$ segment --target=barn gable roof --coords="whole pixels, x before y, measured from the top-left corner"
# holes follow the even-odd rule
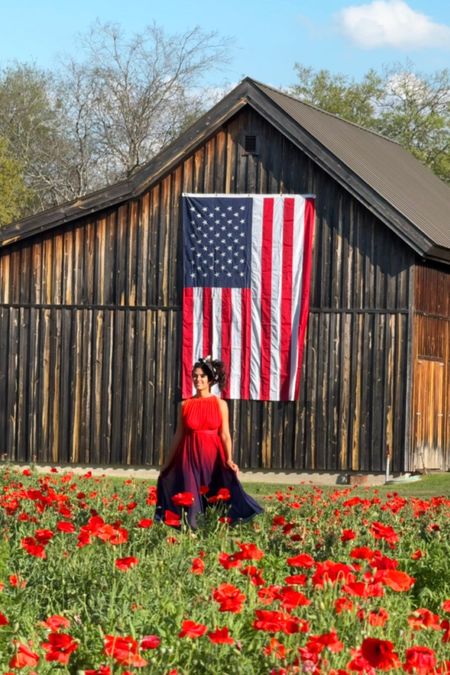
[[[184,157],[200,145],[243,107],[249,105],[331,175],[420,255],[435,260],[450,262],[450,188],[397,143],[251,79],[247,77],[234,89],[176,140],[129,179],[9,225],[0,231],[0,247],[4,246],[138,196],[168,172]]]

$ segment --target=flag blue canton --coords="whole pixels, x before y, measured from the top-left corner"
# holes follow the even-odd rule
[[[204,198],[190,196],[184,199],[183,218],[184,258],[184,287],[204,287],[245,288],[250,286],[251,270],[251,257],[252,199],[247,197],[212,197]]]

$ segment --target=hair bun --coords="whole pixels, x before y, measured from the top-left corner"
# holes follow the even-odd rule
[[[210,376],[210,381],[219,386],[219,390],[224,388],[226,380],[225,368],[224,363],[220,360],[212,359],[210,354],[205,357],[199,358],[197,362],[194,365],[194,369],[199,366]]]

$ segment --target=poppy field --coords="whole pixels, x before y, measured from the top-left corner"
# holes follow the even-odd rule
[[[230,527],[226,519],[227,490],[214,495],[201,525],[194,533],[185,527],[184,514],[190,503],[189,492],[177,495],[167,524],[154,523],[155,487],[144,481],[125,480],[119,483],[103,478],[56,471],[46,475],[4,467],[0,472],[0,675],[33,674],[124,675],[134,673],[165,675],[211,674],[280,675],[294,673],[354,673],[403,672],[421,674],[450,672],[450,498],[438,497],[423,499],[385,492],[293,486],[259,498],[266,511],[252,521]]]

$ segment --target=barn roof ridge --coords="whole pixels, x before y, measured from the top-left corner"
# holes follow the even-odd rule
[[[362,125],[346,119],[339,115],[326,110],[312,103],[305,101],[291,93],[281,88],[278,88],[272,85],[269,85],[255,79],[249,77],[245,79],[261,88],[269,89],[290,99],[313,110],[345,123],[363,131],[374,135],[401,147],[401,144],[397,141],[375,130],[365,127]]]
[[[450,263],[450,226],[447,215],[450,193],[448,186],[395,141],[350,122],[247,76],[183,133],[127,179],[8,225],[0,231],[0,248],[137,197],[174,168],[181,159],[194,151],[246,105],[250,106],[340,183],[421,256]],[[417,186],[424,183],[428,192],[425,207],[421,202]],[[398,176],[400,169],[405,172],[404,178]],[[384,167],[385,151],[388,156]]]

